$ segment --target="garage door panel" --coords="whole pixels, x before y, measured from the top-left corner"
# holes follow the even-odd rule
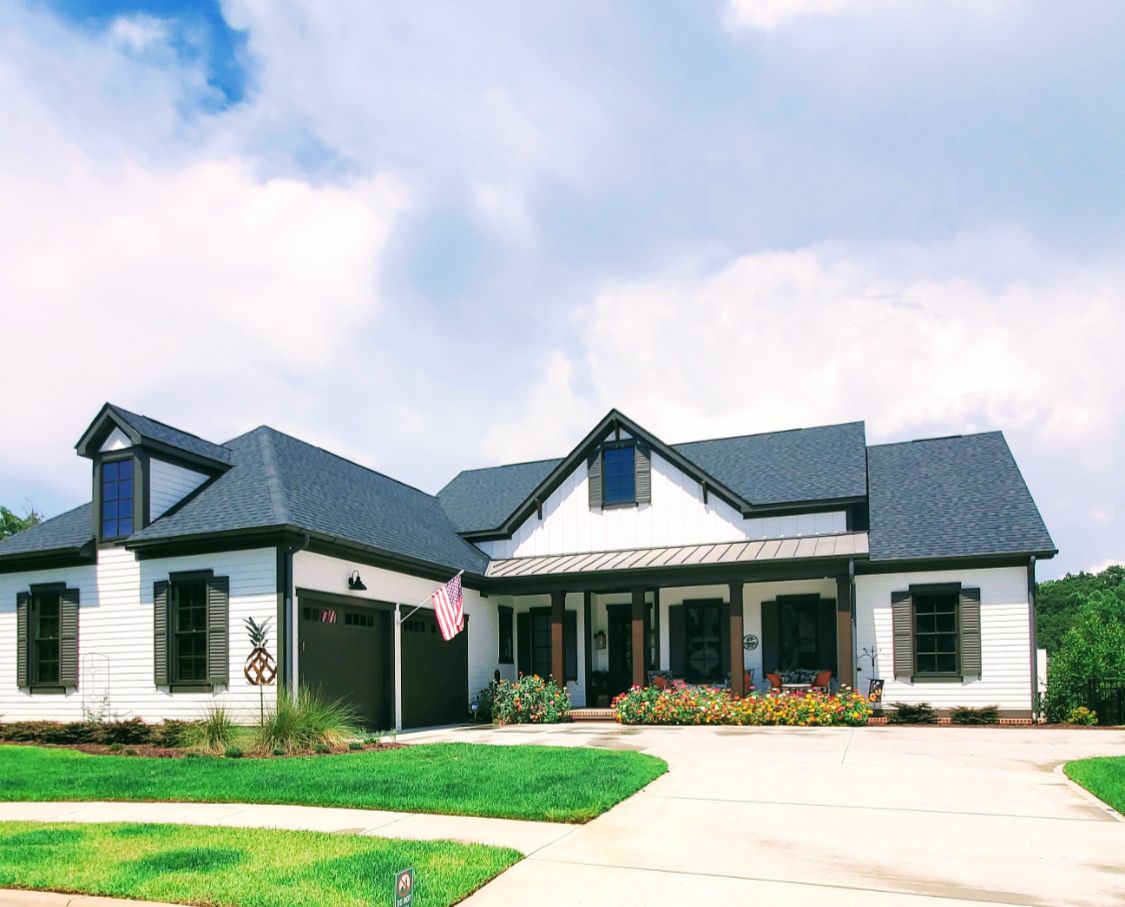
[[[402,720],[404,728],[460,723],[466,720],[468,708],[468,616],[465,629],[448,642],[442,638],[432,611],[423,608],[402,623]]]

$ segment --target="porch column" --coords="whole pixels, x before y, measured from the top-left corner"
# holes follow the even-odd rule
[[[646,681],[645,663],[646,647],[645,628],[646,592],[644,588],[632,588],[631,624],[632,636],[632,685],[645,687]]]
[[[737,696],[745,696],[743,645],[743,582],[739,580],[729,584],[730,640],[730,653],[731,693]]]
[[[550,617],[551,639],[551,673],[556,683],[561,687],[565,687],[565,647],[564,643],[565,591],[551,591],[551,613]]]
[[[854,608],[854,582],[849,564],[849,573],[837,576],[836,642],[837,656],[837,675],[839,683],[855,688],[855,662],[852,627]]]

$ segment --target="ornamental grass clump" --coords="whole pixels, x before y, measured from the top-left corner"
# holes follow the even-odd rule
[[[185,734],[186,742],[212,753],[220,753],[226,750],[232,743],[235,725],[231,711],[220,705],[212,704],[207,707],[202,718],[189,726]]]
[[[516,682],[502,680],[495,683],[491,706],[493,719],[497,724],[556,723],[570,721],[571,702],[566,689],[549,680],[545,681],[537,675],[521,676]]]
[[[613,703],[617,720],[624,724],[667,725],[814,726],[857,726],[866,724],[871,714],[871,708],[863,696],[850,690],[831,694],[811,691],[780,694],[752,694],[742,697],[733,696],[728,690],[704,687],[690,687],[667,689],[635,687],[616,697]]]
[[[359,736],[357,713],[351,705],[341,700],[329,700],[307,687],[301,687],[293,697],[280,694],[274,707],[266,712],[259,731],[259,747],[266,752],[281,750],[287,753],[315,751],[319,748],[326,750],[343,747],[351,740]]]

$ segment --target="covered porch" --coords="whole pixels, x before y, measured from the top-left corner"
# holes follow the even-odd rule
[[[833,685],[854,685],[854,563],[867,555],[867,533],[853,532],[821,537],[611,552],[588,555],[529,557],[494,561],[489,570],[491,592],[501,608],[500,672],[512,680],[520,673],[564,678],[575,707],[607,707],[613,696],[633,685],[650,685],[656,672],[688,684],[728,685],[735,694],[768,688],[767,673],[831,671]],[[505,646],[504,621],[510,621],[510,637]]]

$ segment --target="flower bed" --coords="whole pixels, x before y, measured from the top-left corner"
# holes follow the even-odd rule
[[[613,701],[616,721],[625,724],[662,725],[729,725],[854,726],[865,725],[873,712],[864,696],[852,691],[830,694],[810,691],[779,694],[751,694],[744,697],[733,696],[726,690],[702,687],[662,690],[652,687],[634,687],[627,692],[619,695]]]
[[[477,695],[481,716],[486,720],[490,719],[499,724],[556,723],[570,721],[571,703],[566,689],[549,680],[545,680],[536,675],[526,675],[513,682],[502,680],[493,682]]]

